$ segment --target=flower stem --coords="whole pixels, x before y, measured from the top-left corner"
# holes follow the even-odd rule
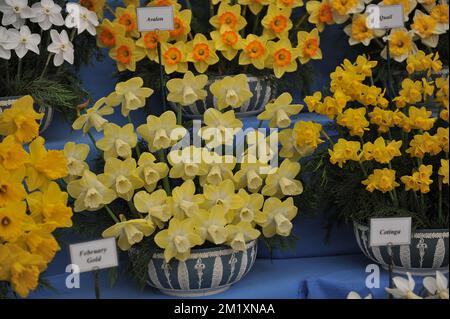
[[[110,209],[108,205],[106,205],[104,206],[110,216],[114,221],[116,223],[120,223],[119,219],[115,216],[114,212]]]
[[[167,195],[171,196],[172,191],[171,190],[170,182],[168,176],[165,176],[162,181],[163,181],[163,187],[167,194]],[[160,162],[167,163],[163,148],[162,149],[158,151],[158,155]]]
[[[330,143],[334,148],[334,143],[327,133],[326,133],[324,129],[321,131],[324,136]]]
[[[210,13],[210,17],[211,19],[214,15],[214,4],[213,6],[212,0],[209,0],[209,7]],[[187,2],[188,7],[192,9],[191,4],[190,6],[190,1],[188,0],[186,0],[186,4]]]
[[[256,16],[254,22],[253,28],[252,30],[252,34],[256,34],[257,29],[259,24],[260,16],[261,12],[259,12]]]
[[[44,68],[39,78],[40,79],[42,79],[44,76],[46,72],[51,59],[54,54],[55,53],[50,53],[47,58]]]
[[[136,152],[138,159],[139,159],[141,155],[141,151],[139,146],[139,142],[138,140],[136,146],[135,150],[136,148]],[[131,118],[131,116],[132,115],[128,114],[127,118],[130,124],[133,124],[133,122]]]
[[[182,125],[183,117],[182,110],[182,106],[180,105],[178,105],[177,114],[177,123],[178,125]]]
[[[22,59],[19,58],[18,64],[17,73],[16,77],[18,82],[20,82],[21,75],[22,69]]]
[[[113,9],[110,5],[106,4],[105,5],[105,9],[111,13],[115,18],[116,16],[116,15]]]
[[[442,195],[442,178],[443,177],[439,176],[438,181],[439,194],[438,205],[438,220],[440,224],[444,224],[443,212],[442,207],[443,196]]]
[[[299,20],[296,24],[294,28],[294,30],[299,30],[300,28],[306,20],[307,19],[309,15],[308,14],[304,14],[300,20],[299,18]]]
[[[94,146],[101,155],[102,153],[102,151],[97,147],[95,138],[94,137],[90,131],[88,131],[87,134]]]

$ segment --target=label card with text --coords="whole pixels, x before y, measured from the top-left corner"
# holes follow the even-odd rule
[[[368,28],[373,29],[391,29],[404,27],[404,21],[403,6],[401,5],[382,6],[374,5],[369,5],[366,10],[367,18],[366,23]]]
[[[411,241],[411,217],[404,217],[400,218],[372,218],[370,221],[370,240],[369,244],[371,247],[376,246],[386,246],[390,245],[394,246],[401,245],[409,245]]]
[[[79,267],[79,272],[87,272],[95,270],[110,268],[118,266],[118,257],[115,237],[98,240],[69,245],[71,263]]]
[[[137,16],[137,23],[139,32],[157,31],[170,31],[175,29],[174,24],[174,14],[172,6],[157,6],[153,7],[142,7],[136,8]]]

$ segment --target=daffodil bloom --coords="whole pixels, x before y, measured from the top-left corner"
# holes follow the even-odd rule
[[[439,35],[445,33],[446,31],[442,24],[438,24],[436,20],[431,16],[426,14],[419,10],[416,9],[413,22],[411,25],[412,30],[420,37],[422,43],[428,47],[435,48],[438,44],[439,39]]]
[[[242,51],[239,57],[239,65],[248,65],[252,64],[253,66],[259,70],[265,69],[265,62],[268,56],[269,52],[266,46],[268,41],[265,37],[259,37],[253,34],[249,34],[242,42]]]
[[[208,108],[204,114],[204,126],[199,130],[199,134],[206,142],[208,147],[216,147],[220,145],[230,145],[233,143],[235,134],[240,131],[243,126],[243,124],[240,120],[236,118],[234,110],[226,111],[228,112],[223,113],[213,108]]]
[[[416,108],[418,107],[411,106],[408,111],[409,119],[409,123],[413,129],[417,129],[425,131],[429,130],[433,127],[435,122],[437,119],[432,117],[432,112],[428,110],[427,109],[426,107]]]
[[[447,278],[439,271],[436,271],[436,278],[430,277],[428,277],[424,278],[423,283],[424,286],[430,295],[436,298],[445,299],[449,299],[449,295],[448,282]]]
[[[153,0],[148,3],[148,6],[173,6],[175,10],[180,10],[178,9],[182,6],[176,1],[178,0]]]
[[[169,31],[170,36],[170,40],[179,41],[186,41],[187,37],[187,35],[191,32],[191,28],[190,26],[192,17],[192,13],[191,11],[186,9],[187,10],[175,11],[174,16],[174,30]]]
[[[138,163],[138,174],[140,178],[145,182],[144,187],[148,192],[152,192],[156,187],[158,182],[162,179],[166,177],[169,171],[167,164],[162,162],[156,163],[156,159],[154,155],[147,152],[143,152],[139,158]]]
[[[65,182],[69,182],[78,177],[82,175],[85,170],[90,169],[86,161],[88,155],[90,151],[89,145],[85,144],[77,144],[73,142],[67,142],[64,146],[64,155],[67,161],[68,176]]]
[[[314,149],[305,144],[306,145],[297,144],[296,141],[296,136],[301,136],[303,135],[303,131],[299,134],[296,133],[294,137],[294,129],[285,129],[278,133],[280,145],[281,143],[281,148],[279,152],[279,156],[284,158],[288,158],[294,161],[298,161],[300,158],[311,155],[314,151]],[[310,129],[308,135],[311,136],[311,131]],[[295,124],[301,123],[303,121],[300,121]]]
[[[291,8],[291,9],[303,6],[304,4],[303,0],[276,0],[276,4],[278,7],[285,8]]]
[[[166,86],[170,93],[167,96],[167,100],[172,102],[177,103],[183,106],[187,106],[192,104],[199,100],[204,100],[208,94],[204,88],[208,81],[208,77],[204,74],[196,76],[191,72],[189,71],[184,74],[183,79],[177,78],[172,79],[167,82]]]
[[[136,162],[132,157],[122,161],[116,158],[108,158],[105,162],[104,173],[98,176],[99,179],[106,187],[111,188],[115,191],[118,197],[130,201],[136,189],[142,188],[144,186],[144,182],[139,176],[137,171]]]
[[[257,239],[260,235],[260,231],[254,228],[251,223],[247,222],[241,222],[235,225],[227,225],[225,229],[227,233],[227,242],[233,250],[240,251],[245,251],[247,247],[247,242]]]
[[[423,299],[414,293],[415,284],[414,280],[409,272],[405,273],[407,274],[408,279],[405,279],[401,277],[395,277],[393,278],[393,282],[395,286],[395,288],[385,288],[385,290],[395,298],[398,299]]]
[[[165,72],[168,74],[175,72],[182,73],[186,73],[188,70],[188,63],[187,58],[188,54],[187,51],[188,49],[185,43],[181,41],[172,44],[168,43],[164,43],[161,45],[162,55],[162,62],[165,68]]]
[[[355,14],[352,18],[352,23],[348,25],[344,28],[344,32],[349,36],[349,45],[355,45],[361,43],[367,47],[374,38],[378,38],[384,35],[386,31],[375,29],[371,29],[367,27],[367,14]]]
[[[232,61],[235,57],[237,55],[238,51],[242,49],[242,39],[240,34],[235,31],[230,30],[222,33],[218,31],[214,31],[210,33],[211,38],[214,43],[215,48],[222,53],[222,54],[227,60]]]
[[[227,76],[220,80],[218,80],[211,84],[210,89],[211,93],[217,98],[217,103],[219,110],[226,109],[229,105],[233,108],[237,108],[241,106],[249,100],[253,95],[249,88],[247,75],[243,74],[240,74],[233,77]]]
[[[423,159],[426,154],[436,155],[442,151],[439,141],[438,137],[431,135],[427,132],[423,134],[418,134],[413,137],[409,144],[410,147],[406,150],[406,153],[410,154],[411,157],[415,157]]]
[[[347,161],[360,161],[360,156],[359,151],[360,153],[361,147],[360,142],[356,141],[348,141],[344,139],[340,138],[337,143],[334,143],[333,150],[329,150],[330,160],[331,164],[338,164],[341,169]]]
[[[384,110],[378,107],[375,107],[372,112],[369,113],[370,122],[378,126],[378,130],[380,133],[384,133],[388,132],[390,128],[395,126],[394,119],[395,112],[388,110]]]
[[[293,162],[288,159],[284,159],[280,166],[273,171],[268,174],[266,180],[266,184],[262,190],[262,194],[268,196],[274,196],[279,197],[299,195],[303,192],[303,187],[302,183],[298,180],[296,180],[297,175],[300,173],[301,167],[298,162]]]
[[[274,70],[274,73],[277,78],[281,78],[285,72],[293,72],[297,70],[297,64],[296,59],[300,56],[298,48],[293,48],[291,43],[289,39],[285,38],[276,42],[269,42],[268,45],[269,53],[267,61],[267,65]]]
[[[202,238],[199,236],[194,227],[194,221],[191,219],[186,219],[182,221],[176,218],[171,218],[168,228],[157,233],[154,239],[156,244],[161,248],[164,249],[164,256],[167,263],[173,258],[175,258],[181,261],[185,261],[190,255],[191,248],[195,246],[203,244]]]
[[[103,12],[105,5],[106,0],[80,0],[80,5],[96,13],[99,18],[102,18],[103,16]]]
[[[233,181],[229,180],[224,180],[218,185],[204,185],[203,189],[205,201],[202,207],[208,209],[216,205],[222,205],[226,211],[238,209],[242,208],[245,203],[239,195],[235,193],[235,187]]]
[[[449,6],[447,3],[443,2],[439,4],[438,4],[431,9],[430,14],[433,19],[438,22],[438,27],[439,29],[443,29],[447,31],[449,28]]]
[[[82,128],[84,134],[87,133],[93,126],[97,132],[101,132],[108,121],[102,116],[110,115],[114,113],[114,111],[112,107],[106,104],[107,100],[104,96],[96,102],[93,107],[87,109],[86,113],[81,115],[76,119],[72,125],[73,130],[81,130]]]
[[[404,19],[405,22],[409,20],[409,16],[412,11],[416,8],[418,0],[384,0],[380,2],[380,5],[390,6],[391,5],[402,5],[403,9]]]
[[[104,238],[113,237],[118,238],[118,246],[122,251],[126,251],[130,249],[133,245],[138,243],[142,241],[144,237],[150,236],[154,231],[155,227],[150,220],[144,219],[132,219],[127,221],[124,215],[120,215],[120,222],[114,225],[103,231],[102,236]]]
[[[227,221],[225,217],[226,211],[223,206],[217,205],[208,210],[201,210],[194,214],[193,217],[194,225],[203,241],[208,241],[217,245],[223,244],[227,239],[227,233],[224,227],[227,225]]]
[[[31,253],[39,256],[43,259],[45,263],[49,263],[55,256],[56,252],[60,250],[60,246],[55,238],[47,228],[46,226],[40,227],[38,226],[31,230],[21,237],[20,241]]]
[[[181,150],[175,150],[171,151],[168,155],[168,160],[171,166],[169,174],[169,178],[181,178],[184,180],[189,180],[193,179],[197,176],[202,176],[207,174],[208,172],[207,164],[204,159],[208,156],[208,150],[204,148],[198,148],[192,145],[191,146],[184,148]]]
[[[270,197],[265,201],[264,206],[262,211],[255,215],[255,220],[262,228],[263,235],[267,238],[271,238],[277,234],[281,236],[289,236],[292,230],[293,225],[291,221],[297,214],[298,209],[294,204],[292,196],[283,201],[279,199],[274,197]]]
[[[449,153],[449,128],[447,127],[448,128],[439,127],[435,135],[436,136],[439,142],[440,146],[445,153]]]
[[[57,227],[72,227],[72,209],[67,205],[68,199],[68,194],[62,191],[56,182],[52,182],[43,190],[28,194],[26,199],[31,213],[31,217],[38,223],[44,223],[51,224]]]
[[[401,180],[405,185],[405,190],[407,191],[411,190],[415,191],[419,191],[424,194],[431,192],[430,191],[430,186],[434,181],[430,178],[433,173],[433,169],[432,165],[420,165],[417,171],[413,172],[412,176],[401,176]]]
[[[326,25],[330,25],[334,23],[333,16],[333,9],[331,5],[330,0],[323,0],[321,1],[308,1],[306,4],[306,9],[309,15],[308,22],[316,25],[317,29],[321,32],[323,31]]]
[[[136,12],[136,7],[133,5],[129,5],[125,8],[121,7],[117,7],[115,11],[115,13],[116,19],[113,21],[124,26],[126,31],[126,36],[128,37],[139,38],[140,35],[138,31]]]
[[[192,41],[189,41],[186,45],[187,57],[187,61],[192,62],[195,68],[199,73],[203,73],[207,71],[208,67],[217,63],[220,60],[215,51],[214,41],[208,40],[203,34],[197,33]]]
[[[14,102],[10,108],[3,111],[0,115],[0,135],[6,136],[9,135],[13,135],[19,143],[27,143],[33,140],[39,133],[39,126],[38,121],[43,118],[43,114],[36,113],[33,108],[33,98],[29,95],[27,95]]]
[[[269,166],[266,162],[262,161],[254,155],[249,154],[245,156],[240,164],[240,170],[235,174],[234,179],[237,188],[243,188],[247,187],[250,192],[254,193],[259,191],[262,186],[264,182],[265,177],[269,170]]]
[[[7,204],[24,200],[26,195],[24,187],[22,183],[25,176],[25,169],[18,169],[13,171],[9,171],[5,169],[1,164],[0,167],[0,207],[5,207]]]
[[[238,0],[238,3],[241,5],[246,5],[254,15],[255,15],[259,14],[264,7],[265,6],[267,6],[273,3],[273,0]]]
[[[400,97],[395,98],[394,101],[396,101],[400,98],[403,98],[404,101],[411,104],[414,104],[422,101],[423,86],[421,81],[414,81],[408,78],[407,78],[402,81],[402,87],[399,93]],[[398,107],[402,107],[404,105],[398,105]]]
[[[393,157],[397,157],[402,155],[400,149],[403,141],[397,141],[393,140],[386,143],[383,137],[379,137],[373,142],[375,143],[368,142],[363,145],[363,159],[367,161],[374,160],[382,164],[386,164],[392,161]]]
[[[173,216],[171,208],[168,204],[168,199],[165,190],[160,189],[155,191],[150,194],[145,191],[141,191],[137,193],[134,197],[133,201],[136,208],[138,212],[148,214],[147,219],[152,221],[154,223],[160,228],[163,228],[165,222],[169,221],[169,219]]]
[[[195,194],[196,190],[195,183],[191,180],[186,180],[182,185],[175,187],[172,191],[172,196],[169,200],[169,204],[173,212],[175,218],[182,220],[188,217],[193,217],[199,210],[200,205],[204,202],[204,197],[200,194]]]
[[[38,136],[29,146],[30,152],[30,162],[27,166],[27,173],[26,182],[29,192],[44,186],[51,180],[55,180],[67,176],[68,172],[67,165],[67,161],[64,155],[64,152],[59,150],[46,150],[44,145],[45,141],[42,137]]]
[[[130,38],[120,36],[116,36],[116,46],[109,51],[109,55],[117,64],[117,68],[119,72],[126,70],[133,72],[136,70],[136,63],[141,60],[146,56],[145,50],[139,47],[136,47],[135,42]]]
[[[258,214],[261,214],[261,210],[263,206],[264,202],[264,196],[258,193],[249,194],[243,189],[239,189],[238,195],[242,198],[245,203],[243,207],[236,211],[235,217],[234,224],[241,222],[248,222],[252,223]]]
[[[260,130],[254,131],[253,130],[246,134],[247,143],[248,145],[247,150],[245,150],[243,154],[244,158],[248,154],[253,155],[263,162],[268,162],[276,156],[278,152],[278,146],[279,142],[278,137],[278,130],[275,130],[267,136],[265,133],[258,131]]]
[[[82,178],[71,182],[68,184],[67,189],[70,196],[75,199],[74,211],[79,212],[87,210],[90,211],[96,211],[102,208],[106,204],[108,204],[115,200],[117,196],[115,191],[105,186],[98,178],[95,174],[87,170],[83,174]]]
[[[128,116],[130,112],[138,109],[144,107],[146,103],[146,99],[152,95],[154,91],[150,88],[143,87],[144,83],[142,77],[135,77],[127,81],[118,83],[115,88],[115,92],[112,93],[108,96],[107,101],[108,105],[115,106],[121,104],[121,112],[124,117]]]
[[[374,190],[378,190],[384,193],[389,192],[393,190],[400,185],[396,180],[395,174],[396,174],[395,170],[385,168],[381,169],[375,169],[372,174],[369,175],[367,179],[362,181],[362,185],[366,185],[366,191],[373,192]]]
[[[290,126],[291,122],[291,116],[296,115],[302,110],[303,106],[299,104],[291,104],[293,100],[291,95],[288,93],[283,93],[274,101],[270,103],[265,106],[265,110],[256,117],[260,120],[270,120],[269,127],[274,128],[286,128]]]
[[[417,0],[417,3],[422,5],[428,13],[429,12],[430,12],[432,8],[434,8],[436,5],[437,0]]]
[[[17,240],[30,226],[27,227],[26,224],[31,224],[32,220],[30,218],[26,213],[26,205],[24,201],[14,201],[3,207],[0,207],[0,240],[9,242],[13,242]]]
[[[243,29],[247,24],[245,18],[241,16],[241,6],[237,4],[232,6],[222,1],[218,9],[217,15],[213,16],[209,21],[212,26],[222,33],[230,30],[235,31],[239,31]]]
[[[291,8],[285,7],[278,7],[275,5],[270,5],[267,12],[266,16],[262,19],[261,23],[264,28],[263,32],[263,36],[269,39],[278,38],[280,39],[288,37],[289,31],[293,26],[292,22],[290,18],[291,12]]]
[[[144,49],[147,56],[151,61],[158,62],[158,52],[157,50],[158,44],[164,43],[168,41],[170,36],[169,31],[151,31],[149,32],[143,32],[140,38],[136,42],[136,46]]]
[[[349,19],[350,15],[353,14],[362,12],[365,8],[364,0],[330,0],[330,3],[333,9],[333,19],[336,23],[341,24],[345,22]]]
[[[7,135],[0,143],[0,163],[5,169],[10,170],[15,170],[19,168],[24,166],[24,164],[28,163],[30,159],[28,153],[26,152],[21,144],[17,142],[14,135]]]
[[[414,41],[414,31],[410,30],[409,32],[406,28],[400,28],[396,29],[392,29],[389,35],[384,38],[389,41],[390,45],[390,52],[391,56],[395,61],[399,62],[403,62],[408,56],[416,53],[418,49]],[[380,54],[383,58],[387,59],[387,48],[386,46]]]
[[[441,165],[438,171],[438,173],[442,178],[443,185],[444,184],[449,184],[449,160],[441,159]]]
[[[236,160],[233,155],[228,155],[220,156],[215,153],[211,155],[213,159],[205,161],[210,165],[207,165],[208,172],[204,175],[200,176],[200,184],[203,185],[207,184],[212,185],[216,185],[220,184],[224,180],[229,179],[233,180],[233,170],[236,165]]]
[[[355,109],[350,108],[345,110],[343,113],[338,114],[337,119],[337,124],[338,124],[347,128],[351,131],[348,132],[353,136],[363,136],[365,132],[369,130],[369,123],[366,118],[366,108],[363,107]]]
[[[97,46],[103,48],[112,48],[116,45],[116,41],[117,37],[125,37],[126,30],[125,26],[116,22],[112,22],[107,19],[103,19],[102,23],[98,26],[96,31],[97,37]]]
[[[303,31],[299,31],[297,34],[299,54],[299,59],[302,64],[307,63],[311,59],[315,60],[322,59],[322,52],[320,48],[320,42],[319,31],[315,27],[310,33]]]
[[[134,126],[130,123],[125,125],[126,126],[121,127],[113,123],[107,123],[104,128],[104,137],[96,142],[97,147],[104,152],[104,158],[107,159],[113,157],[130,158],[132,155],[132,150],[137,144],[137,136],[134,130]]]
[[[146,124],[141,125],[137,129],[138,132],[148,144],[151,152],[159,151],[159,150],[168,148],[172,146],[180,140],[186,133],[186,129],[181,126],[176,124],[176,118],[175,114],[171,111],[167,111],[158,117],[152,115],[148,115]]]

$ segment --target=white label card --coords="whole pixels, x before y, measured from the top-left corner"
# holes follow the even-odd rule
[[[403,7],[400,3],[399,5],[384,6],[372,5],[367,6],[366,11],[367,16],[366,23],[368,28],[373,29],[391,29],[404,27],[404,20]]]
[[[372,218],[370,221],[370,240],[369,244],[371,247],[376,246],[386,246],[390,245],[394,246],[401,245],[409,245],[411,241],[411,217],[407,217],[403,218]]]
[[[118,266],[118,256],[115,238],[107,238],[98,240],[69,245],[71,263],[78,266],[80,272],[87,272],[95,270],[110,268]]]
[[[174,14],[172,6],[157,6],[153,7],[142,7],[136,8],[137,16],[137,23],[139,32],[157,31],[169,31],[175,29],[174,24]]]

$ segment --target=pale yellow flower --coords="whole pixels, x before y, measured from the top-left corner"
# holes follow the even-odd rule
[[[240,74],[233,77],[231,76],[227,76],[222,79],[218,80],[211,84],[210,89],[211,93],[217,98],[217,103],[219,110],[225,109],[230,106],[233,108],[237,108],[241,106],[249,100],[253,95],[249,88],[248,79],[245,74]]]
[[[137,136],[135,132],[133,124],[129,123],[122,127],[119,126],[113,123],[107,123],[104,128],[104,137],[96,142],[97,147],[104,152],[104,158],[106,159],[112,157],[130,158],[132,155],[132,150],[137,144]]]

